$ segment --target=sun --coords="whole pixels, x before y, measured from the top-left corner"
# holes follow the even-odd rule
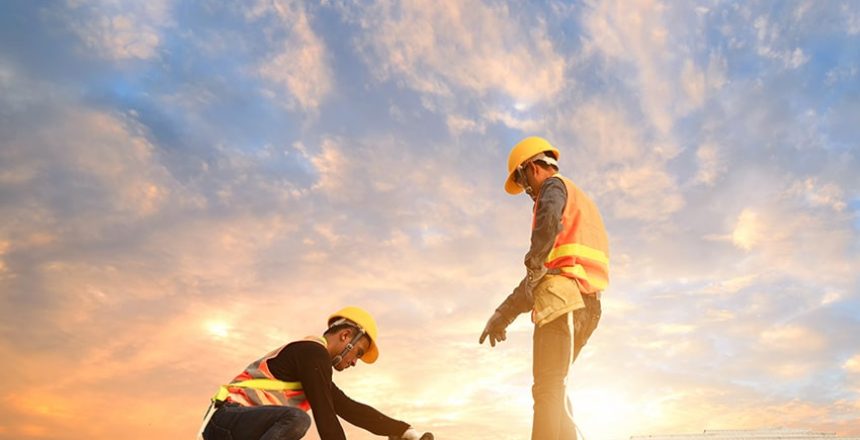
[[[213,336],[220,338],[224,338],[228,337],[230,333],[231,327],[228,323],[220,321],[210,321],[206,323],[206,330]]]
[[[629,438],[631,428],[636,427],[643,415],[640,408],[636,408],[635,400],[624,391],[607,386],[599,388],[592,388],[573,390],[570,394],[573,406],[574,419],[580,429],[584,438],[590,440],[596,439],[609,440],[617,440]]]

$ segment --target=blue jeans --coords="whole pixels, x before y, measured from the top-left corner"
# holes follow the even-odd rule
[[[586,307],[564,315],[540,327],[535,327],[533,339],[533,371],[534,383],[532,389],[534,404],[534,414],[531,440],[576,440],[577,436],[570,403],[566,395],[566,381],[570,366],[596,327],[601,315],[600,301],[592,295],[583,295]]]
[[[227,404],[217,409],[204,430],[203,434],[204,440],[299,440],[304,436],[311,424],[310,416],[304,411],[298,408],[283,406],[264,406],[246,407]]]

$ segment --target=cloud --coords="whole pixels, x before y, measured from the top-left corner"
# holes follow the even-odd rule
[[[702,293],[724,296],[737,294],[741,290],[749,287],[760,281],[758,275],[752,274],[754,275],[745,275],[727,279],[719,279],[711,283],[702,290]]]
[[[719,148],[716,144],[710,142],[700,145],[696,152],[696,157],[698,164],[698,170],[695,177],[695,181],[709,186],[713,186],[718,178],[727,171],[727,166],[724,159],[721,156],[721,152]]]
[[[62,226],[62,230],[90,229],[85,224],[103,225],[111,221],[134,221],[158,213],[168,200],[182,200],[184,194],[172,194],[173,180],[166,168],[160,165],[155,148],[144,135],[144,128],[135,121],[132,115],[114,115],[96,111],[67,109],[58,113],[49,127],[43,125],[26,134],[16,130],[3,152],[6,162],[0,175],[7,185],[15,189],[28,187],[36,190],[29,193],[18,193],[17,197],[31,202],[17,206],[30,206],[31,211],[18,211],[14,218],[31,215],[26,228],[40,223],[48,229]],[[82,206],[57,201],[53,206],[39,205],[52,202],[52,198],[67,191],[71,191],[81,198]],[[97,217],[100,221],[92,222]]]
[[[759,342],[771,351],[792,352],[800,351],[808,353],[812,353],[820,351],[825,345],[825,339],[819,334],[811,329],[796,325],[790,325],[786,326],[777,326],[766,329],[759,335]]]
[[[450,96],[464,91],[472,95],[485,96],[493,92],[499,92],[516,101],[537,102],[549,100],[564,87],[565,59],[556,50],[542,21],[522,22],[504,5],[488,5],[482,2],[465,3],[451,0],[440,4],[423,0],[413,0],[395,5],[386,1],[380,1],[363,10],[357,20],[364,32],[358,41],[367,63],[380,79],[395,81],[424,94]]]
[[[688,11],[671,9],[659,1],[628,2],[624,1],[590,3],[582,17],[586,38],[584,43],[586,54],[596,54],[606,60],[622,81],[641,93],[638,104],[656,131],[664,137],[669,135],[675,123],[675,118],[701,106],[704,101],[707,81],[705,73],[690,59],[685,59],[683,54],[687,49],[681,45],[675,45],[682,38],[688,38],[691,28],[699,19],[690,16]],[[673,84],[681,84],[680,88],[674,87]],[[666,25],[670,19],[673,25]]]
[[[489,123],[502,123],[506,126],[520,131],[526,133],[538,133],[544,131],[545,123],[546,122],[515,114],[509,111],[488,110],[481,116]]]
[[[333,72],[329,64],[329,55],[325,43],[314,31],[311,25],[312,18],[306,9],[304,3],[299,1],[278,0],[272,2],[260,1],[245,14],[251,22],[259,23],[263,17],[275,17],[275,24],[265,30],[275,51],[267,56],[257,69],[258,74],[271,85],[277,87],[271,92],[274,97],[285,96],[287,108],[315,111],[334,90]]]
[[[148,60],[156,57],[163,40],[164,29],[172,25],[171,13],[172,0],[158,0],[139,3],[128,3],[111,0],[68,0],[66,5],[68,9],[64,21],[71,31],[78,36],[83,44],[99,56],[113,61],[134,60]]]
[[[318,175],[318,179],[313,188],[324,192],[332,196],[336,196],[340,194],[346,195],[348,190],[353,187],[349,180],[351,176],[350,169],[353,165],[344,156],[343,152],[337,140],[330,138],[322,140],[319,153],[309,155],[302,145],[298,146],[314,167]]]
[[[631,117],[622,104],[612,99],[597,100],[593,98],[560,113],[551,124],[554,128],[549,137],[561,150],[561,172],[572,178],[581,186],[588,189],[599,205],[608,209],[605,214],[619,218],[661,222],[684,207],[684,199],[678,184],[667,168],[667,163],[679,153],[678,148],[672,144],[657,142],[649,138],[647,131]]]
[[[850,278],[850,265],[856,263],[856,256],[850,256],[849,246],[851,233],[850,219],[847,215],[824,211],[810,211],[794,206],[794,199],[784,199],[773,204],[765,204],[755,208],[746,208],[739,213],[731,234],[731,241],[738,248],[752,253],[754,258],[770,270],[791,274],[816,272],[819,282],[836,282],[843,286]],[[793,190],[785,193],[792,194]]]
[[[573,138],[569,143],[578,146],[573,152],[578,158],[593,157],[594,165],[601,166],[631,163],[642,159],[649,154],[641,131],[623,110],[621,105],[601,100],[590,100],[575,107],[570,115],[564,115],[559,125],[568,128],[563,132],[562,139]]]
[[[756,31],[757,39],[757,52],[760,56],[781,61],[787,69],[796,69],[809,61],[809,57],[800,47],[779,49],[773,46],[782,46],[781,41],[783,41],[783,31],[780,25],[776,23],[772,23],[767,17],[761,16],[756,18],[753,24]]]
[[[603,297],[604,316],[571,375],[570,388],[579,425],[587,438],[618,439],[641,433],[711,429],[707,424],[738,427],[788,423],[856,433],[858,379],[856,343],[857,188],[852,79],[856,77],[847,30],[855,12],[851,5],[800,3],[786,7],[751,3],[691,5],[654,1],[540,5],[513,3],[384,3],[259,1],[243,7],[204,2],[196,7],[145,12],[149,6],[80,2],[63,9],[61,30],[77,28],[94,56],[123,63],[121,71],[99,62],[60,81],[45,73],[44,41],[57,41],[51,20],[34,20],[31,54],[7,49],[0,58],[0,351],[14,380],[1,394],[0,437],[115,438],[117,433],[175,439],[194,431],[215,388],[271,348],[322,330],[327,314],[348,303],[372,309],[381,324],[381,361],[334,377],[350,395],[443,438],[527,438],[531,407],[531,324],[526,314],[510,325],[508,341],[492,350],[476,341],[486,319],[522,276],[522,256],[528,244],[532,202],[503,193],[506,154],[521,131],[544,132],[562,151],[562,170],[595,198],[610,231],[613,283]],[[127,16],[140,31],[140,42],[113,25],[113,16]],[[56,69],[73,71],[90,56],[72,51]],[[335,80],[361,79],[361,89],[350,95]],[[28,6],[16,6],[0,23],[16,20]],[[357,427],[345,426],[349,438],[370,438]],[[796,48],[809,60],[790,69]],[[65,368],[62,377],[46,382],[56,364]],[[106,416],[80,426],[90,412]]]
[[[685,114],[702,108],[708,99],[721,89],[727,83],[727,62],[724,56],[718,51],[713,51],[709,54],[707,66],[698,67],[692,58],[684,59],[680,77],[678,81],[685,98],[681,104],[680,114]]]
[[[850,81],[857,77],[859,71],[857,65],[853,65],[849,66],[838,66],[833,68],[826,73],[825,80],[825,84],[832,86],[845,81]]]
[[[448,115],[446,122],[449,132],[456,136],[466,132],[471,132],[484,133],[486,129],[486,125],[473,119],[456,115]]]
[[[690,101],[690,105],[694,108],[700,108],[705,101],[706,85],[705,73],[696,67],[691,59],[687,59],[684,63],[681,75],[681,86],[686,94]]]
[[[731,235],[732,242],[738,247],[748,251],[761,242],[764,238],[764,233],[758,216],[754,211],[746,209],[739,214],[737,221]]]
[[[811,177],[802,181],[798,181],[791,187],[790,192],[806,200],[812,207],[827,207],[837,212],[843,212],[847,205],[844,198],[844,194],[841,187],[833,183],[819,184],[816,178]]]
[[[847,31],[848,35],[855,35],[860,33],[860,13],[857,12],[856,9],[851,9],[848,3],[841,5],[841,15],[845,18]]]
[[[851,373],[860,374],[860,354],[857,354],[848,359],[842,366],[843,369]]]
[[[684,200],[672,176],[659,166],[643,164],[642,165],[609,172],[605,174],[606,186],[611,195],[602,203],[609,204],[612,214],[618,218],[631,218],[649,221],[662,220],[681,209],[684,205]]]

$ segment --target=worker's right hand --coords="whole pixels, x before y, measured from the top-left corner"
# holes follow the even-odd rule
[[[506,329],[511,321],[502,315],[500,312],[496,311],[488,321],[479,339],[479,344],[482,344],[487,337],[489,337],[491,348],[495,346],[496,342],[500,342],[506,340]]]
[[[410,427],[402,434],[399,437],[395,436],[389,436],[389,440],[433,440],[434,438],[433,434],[428,432],[421,434],[415,429]]]

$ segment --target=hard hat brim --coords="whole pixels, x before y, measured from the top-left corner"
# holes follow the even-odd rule
[[[374,363],[378,358],[379,352],[374,341],[370,338],[371,344],[368,350],[361,358],[362,361],[368,364]]]
[[[506,192],[511,195],[516,195],[522,193],[524,189],[520,185],[516,183],[515,178],[515,171],[510,173],[505,183],[504,187]]]
[[[508,170],[509,174],[505,183],[505,191],[509,194],[514,195],[522,193],[524,189],[516,183],[515,178],[516,169],[529,159],[540,153],[551,153],[554,159],[558,160],[560,155],[559,150],[552,145],[547,140],[537,136],[530,136],[517,143],[512,149],[508,157]]]

